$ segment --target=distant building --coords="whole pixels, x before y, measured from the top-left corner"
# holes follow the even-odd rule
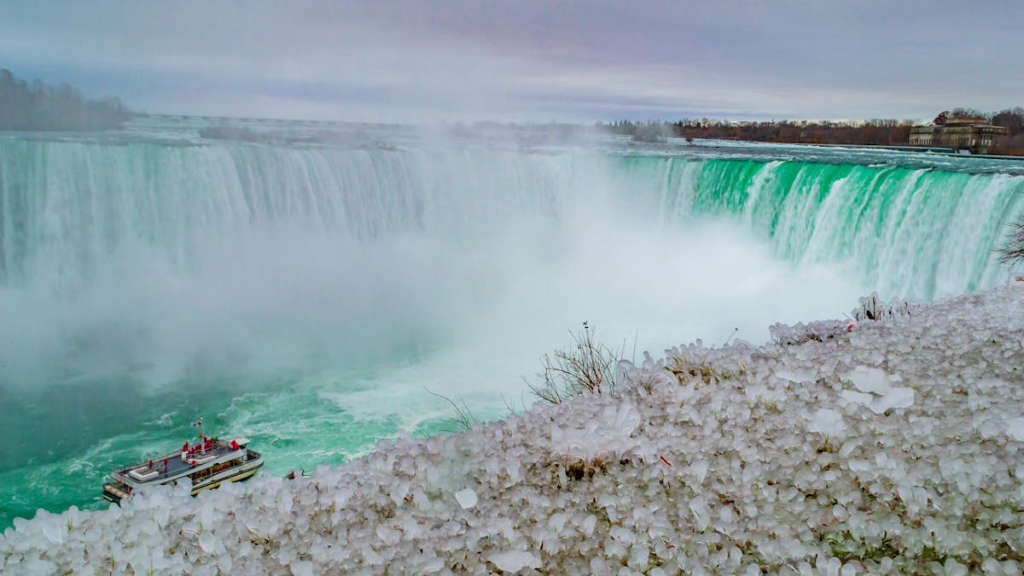
[[[1008,134],[1007,128],[988,124],[984,118],[961,118],[947,119],[939,116],[944,123],[911,127],[909,139],[909,144],[913,146],[926,146],[952,148],[957,150],[966,149],[977,154],[986,154],[992,145],[995,136]]]

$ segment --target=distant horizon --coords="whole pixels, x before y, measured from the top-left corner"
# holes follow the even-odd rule
[[[898,3],[792,2],[683,3],[657,0],[626,4],[602,0],[552,4],[526,1],[475,4],[451,1],[426,4],[407,0],[361,3],[302,0],[286,5],[270,2],[195,1],[164,5],[113,1],[37,3],[13,0],[0,4],[0,55],[20,77],[79,86],[87,95],[117,95],[133,108],[161,114],[309,119],[400,124],[449,121],[580,122],[702,117],[738,120],[801,119],[923,119],[946,107],[961,106],[993,111],[1024,93],[1024,76],[1017,72],[1024,41],[1017,23],[1024,20],[1024,6],[993,1],[980,3],[907,1]],[[936,33],[955,30],[970,21],[970,34]]]
[[[884,115],[868,117],[782,117],[750,113],[738,116],[690,115],[683,113],[659,117],[625,116],[587,120],[583,119],[571,120],[555,118],[522,120],[495,118],[472,118],[438,119],[420,122],[425,125],[470,124],[538,125],[548,124],[593,125],[621,122],[650,123],[668,123],[705,120],[727,123],[776,122],[860,124],[876,121],[891,121],[919,123],[930,123],[941,112],[964,107],[960,106],[949,106],[937,110],[930,115],[915,118]],[[257,120],[274,121],[367,124],[405,126],[420,124],[414,121],[381,121],[334,118],[287,116],[260,116],[159,111],[135,108],[130,101],[123,101],[126,108],[136,115],[241,120]],[[15,77],[29,84],[38,81],[50,86],[68,84],[77,89],[81,88],[60,78],[29,78],[11,70]],[[979,110],[983,115],[990,116],[1003,111],[1019,108],[1021,104],[1009,104],[990,110]],[[88,93],[82,92],[91,99],[98,100],[113,98],[121,99],[120,95],[105,93]]]
[[[417,121],[385,121],[321,118],[315,117],[261,116],[155,111],[133,108],[130,102],[123,102],[117,94],[85,94],[79,87],[59,79],[26,78],[0,65],[0,72],[11,73],[15,80],[31,87],[39,83],[49,89],[57,89],[63,86],[69,86],[93,102],[114,101],[124,104],[126,110],[132,115],[151,117],[186,118],[239,121],[311,123],[394,126],[477,125],[531,126],[556,125],[585,126],[610,126],[620,123],[647,124],[670,124],[701,122],[723,125],[744,125],[769,123],[811,125],[830,124],[842,126],[857,126],[883,122],[893,122],[916,125],[931,124],[937,116],[914,118],[901,118],[893,116],[879,116],[868,118],[831,117],[802,118],[798,117],[754,116],[733,117],[727,116],[691,116],[680,114],[657,117],[619,117],[589,120],[575,119],[533,119],[521,120],[505,118],[485,118],[479,119],[470,117]],[[935,115],[956,110],[961,110],[989,118],[1002,112],[1022,110],[1020,106],[1011,105],[1001,107],[997,110],[976,110],[959,106],[950,107],[934,112]]]
[[[469,118],[449,120],[444,119],[423,123],[429,125],[477,125],[482,124],[501,125],[540,126],[548,124],[582,126],[593,126],[613,124],[617,122],[648,123],[661,123],[670,124],[680,122],[709,121],[719,123],[731,123],[735,124],[773,122],[780,123],[829,123],[854,125],[885,121],[894,121],[902,123],[932,123],[936,115],[944,110],[937,110],[934,114],[924,118],[903,118],[882,116],[869,118],[813,118],[777,117],[747,118],[682,116],[638,119],[617,117],[608,119],[568,121],[555,118],[548,120],[533,120],[521,121],[509,119],[477,119]],[[211,119],[293,122],[309,122],[331,124],[353,124],[403,126],[412,126],[417,124],[412,122],[363,121],[357,120],[289,117],[279,116],[245,116],[156,112],[132,109],[132,113],[142,116],[161,117],[177,117]],[[996,110],[980,111],[986,116],[1020,107],[1015,105],[1009,105]],[[126,103],[129,109],[131,103]],[[948,107],[947,111],[955,107]]]

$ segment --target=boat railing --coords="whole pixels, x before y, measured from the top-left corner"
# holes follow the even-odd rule
[[[120,467],[116,469],[116,473],[126,474],[143,467],[159,471],[166,470],[169,466],[171,461],[182,458],[183,453],[186,454],[185,459],[193,458],[197,455],[203,456],[216,453],[217,443],[215,442],[208,448],[201,448],[194,453],[187,450],[180,450],[153,458],[146,461]]]
[[[152,462],[154,469],[158,469],[157,466],[162,465],[165,460],[169,462],[174,459],[180,458],[180,451],[179,451],[153,458],[147,461],[137,462],[133,464],[120,467],[116,469],[116,472],[121,473],[125,473],[143,467],[149,467],[150,460]]]

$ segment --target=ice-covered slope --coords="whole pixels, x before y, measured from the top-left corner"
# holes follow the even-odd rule
[[[1024,546],[1024,283],[935,303],[880,321],[862,320],[856,327],[817,325],[814,340],[790,331],[777,343],[755,348],[740,344],[717,350],[694,345],[667,351],[666,358],[629,369],[615,394],[584,397],[563,405],[540,408],[457,435],[427,439],[402,438],[357,461],[295,480],[268,477],[189,498],[186,491],[168,489],[101,512],[40,513],[31,521],[20,520],[0,538],[0,572],[6,574],[101,573],[170,574],[471,573],[633,574],[794,572],[833,574],[910,572],[1020,574]]]

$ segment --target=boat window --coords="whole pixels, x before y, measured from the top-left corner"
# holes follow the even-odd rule
[[[237,459],[230,461],[216,464],[210,467],[196,472],[190,475],[193,485],[197,484],[218,473],[241,464],[241,460]]]

